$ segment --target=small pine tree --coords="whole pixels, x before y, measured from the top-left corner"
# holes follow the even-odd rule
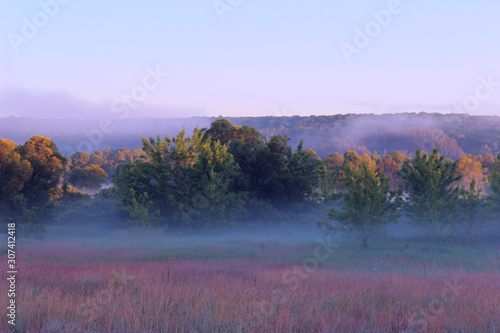
[[[374,168],[363,162],[359,171],[354,170],[347,166],[345,170],[346,179],[345,184],[347,191],[344,195],[344,203],[342,207],[343,211],[339,212],[332,208],[328,213],[328,217],[333,220],[338,221],[337,225],[333,226],[327,222],[320,222],[321,225],[326,228],[327,232],[333,231],[337,231],[351,235],[361,241],[363,248],[367,248],[370,240],[379,235],[387,234],[385,227],[389,222],[397,222],[401,215],[398,210],[401,204],[401,198],[402,190],[394,191],[390,191],[389,186],[389,179],[382,177],[381,172],[376,172]]]
[[[129,214],[130,218],[129,223],[135,226],[149,227],[153,226],[155,221],[160,215],[158,210],[150,214],[150,209],[154,202],[149,201],[147,194],[145,193],[141,195],[136,195],[136,193],[131,187],[125,194],[122,200],[122,209]]]
[[[456,175],[457,163],[448,161],[443,156],[439,154],[438,150],[434,147],[430,155],[417,149],[416,156],[410,161],[406,160],[400,173],[405,183],[405,191],[406,197],[405,211],[407,216],[420,226],[433,228],[440,239],[444,236],[449,236],[454,232],[453,227],[458,221],[459,195],[459,187],[451,185],[462,177]]]
[[[498,154],[497,159],[495,163],[491,169],[491,173],[488,179],[489,186],[487,191],[488,193],[488,203],[490,207],[493,218],[493,224],[497,225],[500,224],[500,190],[500,154]]]
[[[462,224],[463,228],[461,237],[464,242],[473,242],[478,240],[478,228],[481,224],[484,221],[480,215],[480,210],[486,200],[482,195],[480,189],[476,190],[476,179],[473,178],[468,189],[462,187],[460,191],[460,205],[463,216],[463,220]]]

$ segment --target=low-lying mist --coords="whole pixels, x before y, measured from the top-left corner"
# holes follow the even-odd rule
[[[215,227],[208,229],[127,227],[116,223],[66,223],[48,224],[42,237],[34,238],[26,238],[20,235],[19,245],[29,244],[41,247],[53,247],[90,249],[94,247],[99,248],[135,248],[165,250],[172,248],[199,248],[211,246],[231,246],[241,244],[259,247],[269,244],[274,244],[293,247],[300,245],[316,243],[326,239],[337,243],[356,244],[356,240],[340,233],[327,234],[317,226],[316,220],[306,220],[298,222],[274,221],[238,224],[224,227]],[[420,243],[436,243],[433,229],[414,226],[408,218],[402,218],[399,223],[392,223],[387,226],[387,234],[379,237],[374,237],[373,243],[383,244],[415,242]],[[454,228],[459,240],[461,235],[465,237],[463,242],[456,240],[452,243],[476,245],[485,242],[495,242],[500,234],[500,228],[493,223],[486,224],[467,229],[459,226]],[[468,237],[471,233],[478,236],[472,242]],[[5,242],[6,236],[2,234],[1,243]]]
[[[325,236],[323,232],[317,228],[313,220],[313,223],[287,225],[283,223],[276,225],[268,225],[262,224],[233,226],[200,230],[152,228],[146,229],[140,227],[122,228],[91,223],[87,224],[75,223],[48,225],[42,239],[33,240],[41,245],[59,243],[64,244],[76,244],[90,247],[94,245],[112,247],[116,246],[121,247],[125,246],[151,248],[167,248],[173,246],[191,246],[198,247],[202,246],[223,245],[239,243],[277,243],[285,245],[294,245],[306,242],[313,242],[319,237]]]

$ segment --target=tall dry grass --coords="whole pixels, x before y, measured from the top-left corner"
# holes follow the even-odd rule
[[[441,267],[430,262],[424,273],[420,262],[416,261],[402,272],[397,269],[397,260],[377,260],[378,270],[372,270],[374,258],[367,255],[366,263],[338,270],[334,267],[315,269],[291,262],[281,261],[282,256],[274,257],[276,251],[291,251],[288,246],[269,245],[273,253],[259,257],[238,255],[233,257],[217,256],[218,251],[229,251],[223,247],[208,249],[209,259],[195,259],[159,257],[158,251],[103,248],[79,249],[75,247],[59,248],[48,246],[41,248],[34,245],[20,248],[18,271],[18,317],[16,329],[20,332],[498,332],[500,323],[500,275],[497,270],[460,268],[460,258],[455,265]],[[498,259],[489,258],[490,265],[498,265]],[[6,280],[2,279],[0,289],[6,290]],[[8,331],[6,323],[2,320],[2,330]],[[6,298],[2,298],[2,306],[6,306]]]

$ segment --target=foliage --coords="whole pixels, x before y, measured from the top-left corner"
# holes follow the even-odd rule
[[[75,167],[71,172],[69,176],[67,181],[72,185],[78,188],[94,190],[95,189],[99,189],[109,176],[102,168],[97,165],[89,165],[91,166],[79,167]]]
[[[19,224],[19,233],[21,237],[36,238],[41,238],[46,230],[45,226],[42,222],[43,218],[49,216],[53,211],[54,207],[54,203],[47,203],[41,208],[36,206],[28,207],[27,201],[21,194],[15,198],[15,201],[17,208],[21,213],[16,216],[13,220]]]
[[[0,139],[0,201],[11,202],[15,196],[22,192],[26,184],[31,178],[33,174],[33,169],[29,161],[25,159],[23,159],[14,142],[6,139]]]
[[[497,225],[500,224],[500,217],[499,219],[500,213],[500,153],[497,157],[497,159],[491,169],[491,174],[488,178],[489,185],[488,190],[489,197],[488,198],[489,203],[493,211]]]
[[[496,156],[500,151],[500,134],[498,130],[500,123],[500,116],[479,116],[464,114],[445,114],[422,112],[378,115],[362,114],[340,114],[317,116],[255,117],[239,117],[227,118],[232,124],[251,126],[268,138],[274,135],[291,137],[290,144],[295,147],[302,138],[306,147],[314,149],[322,159],[331,152],[345,153],[348,149],[361,153],[385,155],[385,152],[399,151],[406,154],[414,152],[417,147],[430,153],[433,145],[448,158],[458,159],[464,154],[478,155],[487,153]],[[43,121],[31,119],[2,118],[2,136],[19,143],[36,133],[45,133],[57,142],[59,146],[77,147],[81,139],[81,131],[93,127],[92,120],[54,119]],[[138,148],[140,143],[136,139],[142,135],[148,137],[157,133],[178,133],[185,124],[193,120],[180,118],[144,119],[115,119],[116,128],[112,135],[104,136],[101,145],[115,151],[122,147]],[[115,152],[108,154],[104,151],[108,160],[114,160],[109,169],[100,165],[108,174],[113,175],[115,166],[125,162],[114,159]],[[216,118],[200,117],[195,120],[203,127],[209,125]],[[130,160],[131,153],[123,151],[124,156]],[[70,127],[75,129],[71,131],[64,130]]]
[[[207,138],[211,138],[213,142],[219,141],[222,145],[228,145],[235,137],[237,129],[227,120],[222,118],[213,122],[210,127],[205,133]]]
[[[325,200],[331,199],[335,196],[336,192],[336,187],[338,183],[338,179],[335,175],[333,171],[328,169],[328,168],[322,160],[322,163],[317,166],[316,173],[318,178],[317,181],[317,190],[312,194],[312,199],[318,202],[321,202]]]
[[[464,242],[476,242],[479,238],[479,229],[482,225],[486,216],[483,212],[482,217],[480,211],[484,206],[486,199],[481,195],[481,190],[476,189],[476,181],[473,177],[468,189],[461,187],[460,192],[460,199],[459,204],[460,204],[462,220],[461,227],[461,232],[460,236]]]
[[[429,156],[417,149],[416,155],[411,161],[407,160],[404,163],[401,171],[401,175],[405,183],[406,207],[405,208],[406,214],[418,224],[425,227],[432,227],[437,233],[439,237],[452,234],[454,225],[457,223],[458,219],[457,215],[459,203],[459,187],[452,184],[461,178],[456,175],[457,163],[448,161],[434,148]]]
[[[205,227],[231,224],[238,220],[285,220],[290,222],[305,214],[325,214],[334,199],[344,196],[354,195],[370,188],[376,199],[372,180],[377,178],[379,190],[385,191],[385,181],[389,178],[389,189],[394,190],[404,185],[405,212],[417,225],[433,228],[440,237],[473,235],[484,223],[487,213],[493,213],[495,223],[500,209],[500,161],[487,152],[475,156],[462,154],[455,162],[445,159],[443,155],[454,156],[450,151],[457,153],[453,143],[437,132],[430,136],[440,142],[438,146],[446,148],[442,156],[435,147],[430,154],[418,150],[413,160],[406,151],[369,155],[365,149],[357,149],[355,139],[343,153],[325,153],[328,145],[314,145],[325,158],[321,159],[313,148],[304,149],[303,141],[289,138],[286,131],[272,133],[268,131],[261,132],[251,125],[262,126],[256,119],[245,118],[249,125],[236,126],[226,119],[216,119],[207,130],[195,128],[192,135],[186,137],[184,129],[175,137],[142,139],[142,148],[132,150],[126,147],[96,151],[92,153],[78,152],[65,159],[51,139],[40,136],[31,137],[25,144],[17,146],[12,140],[0,139],[0,219],[14,219],[26,224],[47,222],[49,213],[54,212],[53,219],[57,221],[124,221],[127,213],[134,224]],[[330,121],[346,124],[354,119],[350,116],[310,118],[308,123],[300,117],[290,117],[287,122],[275,123],[281,128],[325,129]],[[89,189],[99,188],[109,174],[117,186],[91,197],[68,185]],[[402,136],[418,139],[415,143],[427,149],[429,135],[418,129],[403,129]],[[394,132],[377,130],[375,135],[368,126],[365,131],[390,142],[400,138]],[[361,177],[370,169],[370,182],[360,185],[355,181]],[[364,211],[352,208],[354,217]],[[369,196],[354,204],[365,204]],[[356,228],[343,230],[355,234]],[[367,232],[373,237],[379,230]],[[376,222],[382,231],[385,224]],[[497,147],[490,142],[489,147]]]
[[[25,144],[19,147],[19,152],[22,157],[29,162],[33,170],[32,176],[25,184],[21,192],[28,201],[28,206],[42,206],[50,201],[50,191],[58,186],[62,175],[64,171],[64,166],[66,162],[66,158],[59,152],[56,145],[48,138],[41,136],[34,136],[28,140]]]
[[[122,211],[119,207],[121,203],[121,195],[117,192],[116,188],[112,188],[101,190],[96,194],[92,195],[82,192],[67,185],[63,184],[64,193],[62,198],[60,204],[55,207],[54,212],[50,217],[50,222],[54,222],[60,224],[67,224],[72,223],[84,225],[90,225],[94,224],[99,226],[100,230],[109,227],[119,228],[125,225],[128,217],[126,213]]]
[[[20,223],[19,227],[22,235],[39,237],[45,230],[41,220],[52,212],[62,194],[61,190],[58,186],[63,173],[66,162],[66,158],[58,152],[57,146],[48,138],[41,136],[34,136],[23,145],[17,146],[11,140],[0,139],[0,204],[7,210],[2,215],[7,218]]]
[[[311,194],[316,183],[315,171],[319,161],[312,161],[313,151],[303,151],[303,142],[300,142],[295,152],[287,144],[289,140],[287,137],[273,136],[268,142],[255,132],[254,128],[242,127],[242,134],[231,142],[229,152],[234,155],[235,160],[241,168],[242,176],[235,180],[234,188],[249,193],[254,198],[271,202],[277,207],[282,207],[303,201],[307,196]]]
[[[77,151],[76,153],[71,156],[71,159],[73,167],[82,168],[84,168],[89,163],[90,157],[89,153],[87,152],[83,152]]]
[[[228,192],[229,184],[239,168],[225,145],[204,138],[202,133],[197,127],[191,136],[185,137],[185,130],[181,131],[176,138],[171,138],[167,135],[163,141],[160,137],[147,139],[142,138],[146,161],[124,165],[120,170],[120,174],[116,182],[121,192],[130,194],[131,188],[137,196],[137,207],[133,210],[138,212],[139,216],[146,216],[142,207],[145,203],[160,211],[161,216],[174,224],[207,226],[219,223],[230,223],[237,217],[238,211],[242,208],[244,194]]]
[[[147,193],[136,195],[135,191],[131,187],[125,194],[122,200],[122,209],[130,215],[129,223],[136,226],[149,227],[154,226],[155,222],[160,215],[159,210],[157,210],[151,214],[149,210],[153,205],[153,202],[148,200]]]
[[[390,191],[389,184],[389,179],[382,177],[381,172],[376,172],[374,167],[363,161],[359,171],[353,169],[347,164],[345,171],[346,176],[345,185],[347,191],[344,195],[344,203],[342,207],[343,211],[339,212],[332,208],[328,214],[329,218],[338,222],[335,226],[325,222],[321,224],[328,231],[338,231],[349,234],[360,240],[364,248],[367,248],[369,241],[375,237],[386,234],[385,226],[391,222],[396,222],[401,215],[398,209],[401,204],[401,191]]]
[[[87,200],[91,198],[91,195],[78,190],[70,186],[65,182],[61,187],[62,191],[62,201],[66,203],[70,203],[69,202],[73,203],[82,200]]]

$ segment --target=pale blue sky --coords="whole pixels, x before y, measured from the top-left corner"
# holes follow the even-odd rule
[[[198,115],[311,115],[357,112],[372,113],[417,111],[464,112],[475,114],[500,114],[500,87],[480,88],[481,99],[465,108],[456,107],[470,96],[474,97],[477,86],[482,84],[479,77],[500,83],[500,2],[496,0],[463,1],[401,0],[398,8],[401,12],[392,16],[390,22],[371,38],[370,44],[353,54],[349,63],[339,47],[342,42],[354,45],[355,28],[363,29],[375,21],[371,13],[389,9],[391,1],[261,0],[195,0],[137,1],[127,0],[95,1],[67,0],[36,34],[14,48],[13,35],[23,37],[24,17],[33,24],[37,17],[43,25],[42,3],[51,3],[57,0],[27,1],[1,0],[1,22],[2,48],[0,116],[37,114],[47,117],[70,117],[77,114],[92,117],[115,115],[111,110],[111,103],[141,84],[149,67],[168,71],[170,75],[130,110],[129,117],[180,117]],[[234,4],[233,9],[219,16],[214,4]]]

